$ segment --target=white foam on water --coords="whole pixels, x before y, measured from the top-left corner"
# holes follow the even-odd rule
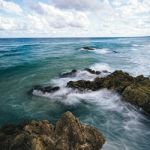
[[[106,70],[110,72],[112,72],[114,69],[109,66],[108,64],[104,63],[97,63],[93,65],[90,67],[90,68],[97,71],[102,71]]]
[[[129,72],[130,72],[136,76],[139,75],[144,74],[142,75],[149,76],[150,74],[150,49],[146,47],[137,47],[139,48],[134,49],[136,48],[132,49],[132,50],[128,56],[129,58],[129,62],[131,62],[131,65],[129,69],[127,67],[126,71]],[[132,65],[133,63],[133,67]]]
[[[92,52],[94,52],[98,54],[106,54],[110,53],[109,49],[105,48],[101,48],[103,49],[96,49]]]
[[[55,86],[59,86],[60,88],[61,89],[53,93],[43,93],[39,91],[36,90],[35,89],[33,93],[34,95],[46,97],[50,99],[51,100],[49,101],[62,103],[63,105],[70,106],[78,106],[83,103],[84,103],[90,106],[88,106],[89,111],[93,112],[94,116],[92,115],[88,115],[83,121],[100,127],[100,129],[104,134],[105,135],[107,140],[103,147],[103,150],[130,150],[134,147],[136,150],[139,145],[140,144],[135,141],[140,140],[140,138],[145,138],[145,133],[149,134],[150,136],[150,131],[146,129],[145,124],[143,124],[141,120],[144,120],[145,118],[135,107],[122,101],[120,96],[115,92],[106,89],[102,89],[98,91],[89,91],[79,92],[78,90],[74,90],[66,87],[67,82],[71,81],[82,80],[80,79],[87,80],[92,80],[97,76],[89,73],[90,72],[78,70],[75,77],[58,78],[51,80],[50,83]],[[98,63],[93,65],[90,68],[94,70],[99,71],[107,70],[111,72],[115,69],[111,68],[108,64]],[[106,121],[102,124],[99,121],[97,125],[97,120],[100,120],[99,115],[102,115],[106,117]],[[115,134],[117,133],[118,135],[121,131],[122,133],[123,137],[121,137]],[[128,142],[133,139],[133,142]]]
[[[108,48],[91,48],[94,50],[87,50],[83,48],[79,49],[81,50],[97,53],[95,54],[100,54],[104,55],[110,53],[111,51],[110,52]]]
[[[81,100],[86,99],[86,101],[88,101],[87,97],[91,98],[91,100],[93,96],[94,97],[93,102],[96,100],[96,95],[98,94],[97,98],[98,97],[100,96],[98,95],[102,93],[96,92],[90,92],[89,94],[85,93],[81,93],[76,90],[72,90],[72,89],[66,87],[67,83],[70,81],[84,80],[88,80],[92,81],[93,80],[97,77],[102,77],[107,75],[110,73],[103,73],[99,75],[92,74],[87,71],[83,70],[78,70],[80,71],[77,71],[75,76],[74,77],[58,78],[52,79],[50,82],[51,85],[55,86],[59,86],[60,88],[61,89],[53,93],[43,93],[40,91],[35,90],[34,89],[33,94],[37,96],[41,96],[46,97],[55,101],[59,101],[64,104],[69,105],[75,104],[80,102]],[[102,70],[112,71],[112,70],[109,65],[105,64],[101,63],[103,64],[96,64],[91,66],[90,68],[97,71],[104,71]]]

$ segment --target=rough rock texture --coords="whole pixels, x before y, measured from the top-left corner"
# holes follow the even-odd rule
[[[94,81],[87,81],[83,80],[75,81],[71,81],[67,83],[67,86],[73,88],[81,90],[81,91],[86,90],[90,90],[94,91],[98,90],[102,88],[105,88],[117,91],[119,93],[123,96],[123,99],[130,103],[140,107],[144,109],[146,112],[150,113],[150,79],[143,76],[133,77],[129,75],[129,74],[122,71],[116,71],[106,77],[102,78],[97,77],[97,78],[94,79]]]
[[[99,150],[105,142],[105,139],[103,135],[94,128],[91,127],[87,125],[81,124],[79,120],[70,112],[65,112],[62,116],[58,122],[57,122],[55,127],[47,121],[35,121],[17,126],[9,125],[5,126],[0,129],[0,150]]]

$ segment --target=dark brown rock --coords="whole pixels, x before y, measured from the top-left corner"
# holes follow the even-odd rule
[[[99,150],[105,142],[105,139],[103,135],[94,128],[87,125],[81,124],[79,120],[70,112],[65,112],[62,116],[58,122],[57,122],[55,127],[47,121],[33,121],[29,123],[17,126],[6,126],[1,128],[0,131],[0,149],[3,150]],[[10,129],[15,131],[10,133],[8,132]]]

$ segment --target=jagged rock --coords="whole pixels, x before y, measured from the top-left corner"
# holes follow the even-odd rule
[[[135,83],[133,83],[125,88],[122,94],[123,98],[127,101],[142,108],[147,112],[150,113],[150,79],[146,78],[143,76],[139,76],[135,78]]]
[[[48,86],[42,87],[44,86],[37,85],[35,86],[27,93],[32,94],[34,90],[41,91],[43,93],[52,93],[57,91],[61,88],[57,86],[56,87]]]
[[[122,71],[116,71],[106,77],[102,78],[98,77],[93,80],[95,81],[87,81],[83,80],[75,81],[71,81],[67,83],[67,87],[78,89],[83,91],[84,90],[90,90],[94,91],[98,90],[102,88],[105,88],[117,91],[119,93],[122,95],[124,100],[144,109],[146,112],[150,113],[150,79],[143,76],[133,77],[129,75],[129,74]]]
[[[89,68],[87,68],[83,69],[92,74],[95,74],[98,75],[102,73],[100,71],[96,71]]]
[[[62,116],[58,122],[57,122],[55,127],[47,121],[32,121],[32,122],[16,126],[11,126],[11,125],[3,127],[0,130],[0,149],[3,150],[100,150],[100,149],[105,142],[105,139],[103,135],[94,128],[87,125],[81,124],[79,120],[70,112],[65,112]],[[9,132],[12,131],[14,132]]]
[[[124,72],[120,70],[118,71],[116,71],[104,78],[103,77],[103,81],[102,85],[105,89],[106,88],[110,89],[115,90],[120,93],[125,89],[123,88],[125,88],[133,82],[134,82],[134,78],[127,73]],[[102,79],[100,79],[100,82],[102,82]]]
[[[86,47],[88,46],[82,48],[85,50],[96,50],[94,48],[90,47]]]
[[[64,73],[59,76],[63,78],[68,77],[72,77],[76,75],[77,70],[74,69],[70,72]]]

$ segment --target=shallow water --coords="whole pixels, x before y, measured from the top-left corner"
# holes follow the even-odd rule
[[[142,74],[146,76],[150,76],[150,40],[149,36],[144,38],[76,38],[68,39],[70,38],[56,39],[0,39],[0,118],[0,125],[8,123],[18,123],[24,120],[39,119],[47,119],[54,123],[55,123],[62,113],[68,110],[74,113],[83,122],[94,126],[103,132],[106,137],[107,141],[102,150],[148,150],[150,146],[150,117],[143,115],[142,111],[126,103],[121,101],[121,97],[116,93],[105,89],[94,92],[86,91],[82,93],[65,87],[68,81],[82,79],[93,80],[96,76],[82,70],[88,67],[97,70],[107,70],[111,72],[117,69],[121,69],[128,72],[134,76]],[[27,92],[34,85],[38,85],[43,84],[59,85],[61,88],[59,91],[52,94],[48,94],[42,95],[39,91],[34,91],[34,96],[28,95]],[[73,69],[78,69],[76,76],[69,78],[58,78],[60,73],[70,71]],[[91,46],[96,49],[93,51],[85,51],[81,48],[85,46]],[[107,75],[106,73],[101,76]]]

